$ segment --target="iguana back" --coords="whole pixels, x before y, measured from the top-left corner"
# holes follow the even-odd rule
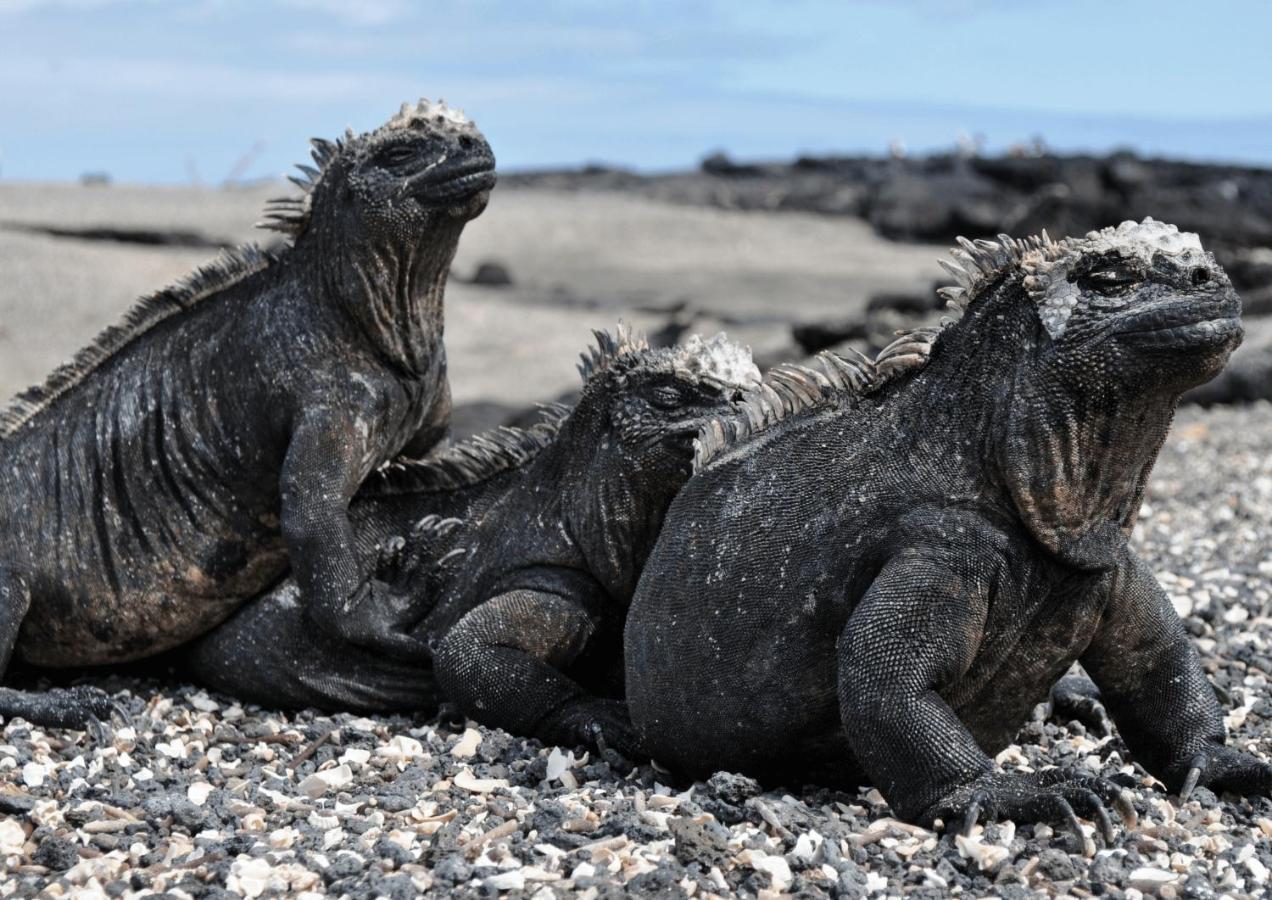
[[[960,244],[951,299],[965,315],[918,348],[928,362],[870,392],[785,417],[738,445],[723,429],[703,467],[676,497],[636,592],[624,635],[627,697],[642,746],[663,764],[696,775],[727,767],[776,781],[877,785],[899,816],[915,821],[975,824],[981,815],[1076,823],[1075,812],[1111,825],[1103,804],[1120,800],[1117,787],[1078,772],[1020,773],[999,771],[992,760],[1060,675],[1078,658],[1114,700],[1118,727],[1151,772],[1186,789],[1200,777],[1243,789],[1272,788],[1272,768],[1223,745],[1222,717],[1171,602],[1126,544],[1150,470],[1182,391],[1215,375],[1240,339],[1240,303],[1225,275],[1195,237],[1148,219],[1058,242],[1045,237]]]
[[[314,167],[304,167],[301,196],[274,202],[269,226],[289,234],[291,244],[272,256],[251,248],[231,252],[180,284],[140,301],[126,317],[40,386],[20,395],[0,417],[0,666],[13,650],[40,665],[77,665],[137,659],[188,640],[276,581],[290,565],[300,579],[307,609],[324,628],[399,653],[413,643],[382,620],[350,613],[376,589],[348,543],[347,502],[368,472],[406,447],[425,449],[443,436],[450,411],[440,311],[446,275],[464,224],[483,209],[494,180],[493,155],[472,124],[450,108],[421,101],[371,133],[315,142]],[[39,717],[41,709],[3,695],[0,712]]]

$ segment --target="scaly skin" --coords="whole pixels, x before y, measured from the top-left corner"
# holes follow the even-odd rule
[[[1165,594],[1126,544],[1147,478],[1183,391],[1216,375],[1240,339],[1240,303],[1223,272],[1193,237],[1147,220],[1072,240],[964,244],[955,299],[967,314],[935,338],[926,367],[856,398],[792,417],[708,462],[676,498],[638,586],[624,635],[628,701],[643,747],[664,765],[699,774],[725,767],[772,779],[877,785],[898,815],[913,822],[973,823],[982,815],[1074,823],[1074,811],[1108,822],[1104,804],[1119,798],[1116,786],[1077,773],[1017,774],[996,770],[993,759],[1075,659],[1092,675],[1132,752],[1154,775],[1177,789],[1194,777],[1219,788],[1268,791],[1272,768],[1224,745],[1223,718],[1194,651]]]
[[[668,350],[649,350],[640,341],[599,335],[601,347],[584,365],[585,386],[577,406],[562,419],[554,437],[528,459],[485,478],[479,465],[468,484],[426,489],[437,461],[387,473],[383,482],[371,482],[352,504],[356,535],[368,559],[425,515],[463,520],[415,532],[395,550],[394,582],[415,599],[416,633],[435,647],[434,665],[401,666],[306,629],[290,584],[251,604],[184,653],[191,675],[217,689],[267,705],[418,711],[436,709],[440,696],[487,724],[565,744],[592,743],[599,733],[616,745],[630,745],[628,721],[621,702],[620,642],[623,618],[645,556],[653,543],[672,497],[690,475],[694,437],[705,423],[729,409],[743,387],[759,383],[748,353],[717,339]]]
[[[419,655],[421,648],[388,614],[382,586],[356,556],[347,503],[368,473],[403,450],[424,451],[445,435],[450,409],[442,335],[443,288],[461,230],[484,207],[494,180],[494,156],[475,127],[455,111],[421,101],[373,132],[333,143],[318,140],[303,197],[276,202],[269,226],[292,235],[293,244],[274,257],[247,248],[138,304],[127,320],[0,416],[0,672],[14,650],[26,661],[45,666],[100,664],[141,658],[192,640],[293,570],[308,614],[321,629],[352,643],[399,655]],[[38,700],[0,693],[0,714],[66,722],[65,703],[44,715]],[[83,719],[101,713],[100,705],[83,704]]]

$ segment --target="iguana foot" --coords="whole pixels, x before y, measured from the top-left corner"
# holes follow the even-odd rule
[[[438,706],[435,716],[431,721],[442,727],[457,728],[465,726],[469,720],[461,708],[455,703],[451,701],[443,701]]]
[[[411,633],[422,617],[424,606],[423,599],[393,589],[381,582],[371,581],[361,590],[361,596],[352,603],[348,612],[334,621],[319,611],[315,623],[332,634],[356,646],[381,653],[394,660],[417,663],[430,659],[431,655],[425,641]]]
[[[628,757],[639,754],[637,737],[625,702],[617,700],[590,698],[569,705],[561,710],[554,724],[547,728],[544,738],[560,744],[581,745],[594,749],[613,768],[621,772],[628,772],[635,768]]]
[[[1091,733],[1101,737],[1112,733],[1112,722],[1100,699],[1099,689],[1091,680],[1083,676],[1065,676],[1055,683],[1051,690],[1049,700],[1052,718],[1062,721],[1077,720]]]
[[[606,739],[604,727],[598,723],[593,723],[591,727],[592,737],[591,743],[595,746],[598,753],[614,771],[624,776],[628,775],[638,767],[629,758],[611,747]]]
[[[43,727],[92,731],[99,741],[106,737],[102,723],[117,715],[127,722],[127,711],[109,694],[98,688],[86,685],[80,685],[69,688],[52,688],[46,691],[22,691],[0,687],[0,715],[7,720],[19,717],[35,725]]]
[[[1127,792],[1110,781],[1065,770],[1050,770],[1039,773],[1014,773],[990,772],[936,804],[924,818],[929,824],[940,818],[948,830],[956,824],[965,836],[981,820],[1011,819],[1019,824],[1041,822],[1060,825],[1073,834],[1088,857],[1095,853],[1094,843],[1087,837],[1078,820],[1079,813],[1095,822],[1106,844],[1113,842],[1115,831],[1106,804],[1113,806],[1128,827],[1134,827],[1138,819]]]
[[[1229,792],[1244,795],[1253,794],[1272,796],[1272,766],[1250,754],[1225,745],[1215,745],[1194,756],[1189,763],[1179,791],[1180,801],[1186,801],[1194,789],[1199,786],[1207,787],[1216,793]]]

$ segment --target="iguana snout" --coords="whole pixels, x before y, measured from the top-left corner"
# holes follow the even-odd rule
[[[1118,342],[1145,352],[1197,352],[1232,351],[1240,342],[1244,333],[1240,322],[1241,302],[1225,277],[1223,285],[1213,290],[1200,290],[1192,296],[1171,293],[1147,298],[1139,307],[1130,309],[1118,319],[1114,333]],[[1198,272],[1208,271],[1198,266]],[[1216,283],[1211,277],[1209,283]]]

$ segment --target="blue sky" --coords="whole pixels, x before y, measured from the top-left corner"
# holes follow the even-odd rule
[[[169,183],[222,181],[245,157],[248,178],[279,174],[304,156],[307,137],[375,126],[407,98],[442,96],[467,110],[485,131],[505,169],[604,161],[650,170],[690,166],[714,148],[741,158],[785,158],[799,152],[882,152],[893,139],[916,151],[950,146],[962,135],[980,135],[992,151],[1038,135],[1057,148],[1101,150],[1120,145],[1162,155],[1272,163],[1272,3],[1261,0],[1212,0],[1205,4],[1159,0],[842,0],[838,2],[690,0],[454,0],[444,3],[368,0],[0,0],[0,178],[67,179],[102,170],[121,180]]]

